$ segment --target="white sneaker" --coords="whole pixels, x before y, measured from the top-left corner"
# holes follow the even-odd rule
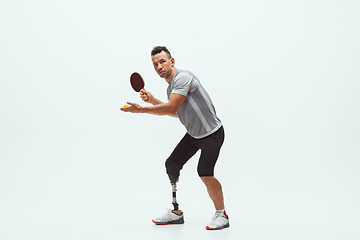
[[[230,226],[229,223],[229,219],[228,215],[224,215],[227,213],[224,214],[216,212],[212,219],[212,221],[206,227],[207,230],[220,230],[226,228],[227,228]]]
[[[167,211],[160,217],[152,220],[155,224],[160,225],[179,224],[183,224],[184,222],[183,212],[180,210],[176,210],[167,209]]]

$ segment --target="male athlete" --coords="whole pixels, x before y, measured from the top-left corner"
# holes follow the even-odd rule
[[[224,130],[221,122],[217,116],[213,105],[209,95],[203,87],[197,77],[189,71],[175,69],[175,61],[166,47],[158,46],[153,48],[151,55],[154,69],[169,85],[167,89],[168,101],[164,103],[156,98],[148,91],[144,89],[139,93],[142,100],[153,105],[148,107],[141,106],[135,103],[128,102],[129,107],[121,108],[122,111],[136,113],[146,113],[158,115],[167,115],[178,118],[185,127],[187,132],[166,161],[165,165],[168,176],[173,187],[173,198],[174,210],[168,210],[163,216],[153,220],[154,223],[159,225],[178,224],[184,224],[183,212],[179,210],[176,201],[176,184],[180,175],[180,171],[185,163],[200,149],[201,153],[198,165],[198,174],[204,183],[216,209],[215,214],[206,229],[211,230],[220,230],[229,227],[229,218],[225,211],[222,189],[220,182],[214,176],[214,168],[222,145],[224,140]]]

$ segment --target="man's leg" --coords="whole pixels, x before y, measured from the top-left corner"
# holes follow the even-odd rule
[[[191,136],[189,134],[185,134],[185,135],[178,144],[173,151],[166,161],[165,163],[166,171],[168,175],[171,182],[171,183],[175,183],[177,182],[180,175],[180,171],[185,163],[200,149],[192,144],[191,140],[192,140]]]
[[[207,188],[209,195],[213,202],[215,206],[216,210],[220,210],[224,209],[224,201],[223,196],[222,187],[220,183],[214,176],[214,170],[222,145],[224,141],[224,129],[220,128],[217,132],[203,139],[198,140],[198,143],[201,150],[201,153],[198,165],[198,173],[202,181],[203,181]]]
[[[224,200],[223,196],[222,187],[220,183],[215,177],[211,176],[204,176],[206,177],[201,177],[202,182],[203,181],[207,188],[209,195],[213,202],[216,209],[217,210],[221,210],[225,208],[224,204]]]
[[[173,200],[174,210],[177,211],[182,211],[178,209],[179,204],[177,203],[176,196],[176,184],[178,181],[180,175],[180,171],[185,163],[198,151],[198,148],[192,145],[191,140],[192,142],[192,138],[187,133],[183,138],[176,147],[165,163],[167,173],[171,183],[172,187]]]
[[[198,141],[197,141],[201,150],[201,153],[198,165],[198,173],[200,177],[206,186],[210,197],[214,204],[216,211],[210,223],[206,227],[207,230],[220,230],[229,227],[229,218],[225,211],[224,200],[221,183],[214,177],[214,168],[218,158],[220,150],[222,146],[224,139],[224,129],[220,128],[218,131],[211,135]]]
[[[172,186],[173,200],[174,210],[169,210],[161,217],[153,220],[154,223],[158,225],[177,224],[184,224],[183,211],[178,209],[178,204],[176,200],[176,184],[178,181],[180,175],[180,171],[185,163],[197,152],[199,148],[192,145],[192,138],[187,133],[183,138],[176,147],[165,163],[166,169],[170,182]]]
[[[224,200],[223,196],[222,187],[220,183],[216,178],[212,176],[207,176],[209,177],[201,177],[202,180],[206,186],[210,197],[212,200],[216,209],[215,215],[213,217],[211,221],[206,227],[207,230],[221,230],[229,227],[230,226],[229,221],[229,217],[226,213],[224,204]]]

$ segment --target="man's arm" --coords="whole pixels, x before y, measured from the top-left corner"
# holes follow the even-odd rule
[[[135,103],[128,102],[129,106],[129,107],[119,109],[125,112],[140,113],[145,113],[157,115],[168,115],[173,117],[177,117],[177,111],[185,99],[186,97],[182,95],[178,94],[171,94],[168,102],[164,103],[158,100],[157,104],[153,106],[147,107],[141,106]]]

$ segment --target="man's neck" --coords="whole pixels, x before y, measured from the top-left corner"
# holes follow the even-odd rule
[[[175,74],[176,74],[177,70],[175,67],[173,67],[172,72],[167,79],[166,77],[165,79],[167,83],[170,83]]]

